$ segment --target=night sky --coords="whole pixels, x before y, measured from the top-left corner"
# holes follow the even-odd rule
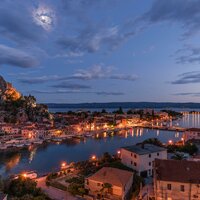
[[[200,0],[1,0],[0,5],[0,73],[7,81],[12,82],[15,87],[25,95],[30,94],[34,95],[39,102],[52,103],[109,102],[122,102],[146,101],[167,102],[199,102],[200,98],[200,38]]]

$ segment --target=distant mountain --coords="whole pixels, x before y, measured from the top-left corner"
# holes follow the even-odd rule
[[[98,108],[96,109],[105,108],[117,108],[121,107],[125,109],[134,108],[153,108],[157,109],[162,108],[185,108],[196,109],[200,109],[200,103],[189,103],[191,102],[186,103],[182,103],[164,102],[112,102],[108,103],[88,103],[70,104],[64,104],[50,103],[46,105],[50,108],[73,108],[71,109],[80,108],[86,109],[93,108]]]

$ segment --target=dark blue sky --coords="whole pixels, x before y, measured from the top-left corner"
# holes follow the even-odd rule
[[[33,94],[41,102],[73,103],[84,102],[146,101],[198,102],[200,95],[200,71],[199,67],[200,59],[200,48],[199,44],[200,28],[200,0],[55,0],[1,0],[0,7],[0,74],[4,76],[6,80],[12,82],[16,88],[24,94]]]

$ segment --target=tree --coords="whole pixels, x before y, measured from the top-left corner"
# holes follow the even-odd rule
[[[101,198],[103,194],[104,195],[109,192],[109,190],[113,189],[112,188],[112,184],[108,183],[104,183],[101,190],[100,189],[101,196]]]
[[[108,112],[104,109],[102,109],[101,113],[104,114]]]
[[[172,158],[175,160],[183,160],[184,159],[184,155],[179,153],[180,154],[176,153],[175,154]]]
[[[102,160],[104,162],[111,162],[112,160],[112,156],[107,152],[106,151],[103,155]]]
[[[6,183],[5,186],[5,190],[4,192],[8,194],[12,197],[17,197],[15,198],[21,199],[28,200],[27,196],[30,197],[31,197],[32,196],[34,200],[36,199],[40,200],[38,199],[48,200],[49,198],[40,190],[42,189],[37,188],[37,183],[29,178],[20,177],[17,179],[11,180]],[[28,198],[30,199],[32,198]]]
[[[128,110],[127,113],[128,115],[133,114],[134,114],[132,110]]]
[[[142,142],[144,144],[152,144],[158,146],[163,147],[163,145],[161,141],[160,141],[156,138],[149,138],[151,139],[147,139]]]

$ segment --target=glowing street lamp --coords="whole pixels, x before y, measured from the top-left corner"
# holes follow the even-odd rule
[[[185,142],[185,141],[183,137],[182,136],[181,140],[184,146]]]
[[[67,167],[67,163],[66,162],[62,162],[61,165],[61,169],[65,169]]]
[[[92,160],[96,160],[96,156],[94,154],[91,158]]]
[[[25,178],[27,178],[27,174],[25,173],[21,175]]]
[[[167,142],[171,145],[174,143],[172,142],[174,141],[170,140]]]
[[[121,153],[120,149],[119,151],[118,149],[117,154],[120,155]]]

